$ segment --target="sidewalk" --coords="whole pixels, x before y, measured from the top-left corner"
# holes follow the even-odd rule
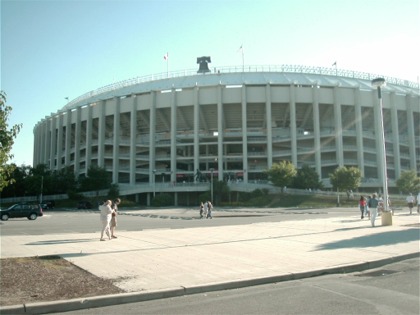
[[[121,231],[118,238],[111,241],[99,242],[98,233],[28,236],[2,236],[1,258],[50,255],[59,255],[96,276],[113,280],[116,285],[129,293],[110,296],[61,301],[0,308],[0,313],[23,313],[25,308],[28,313],[54,312],[138,301],[253,285],[301,278],[328,273],[347,272],[375,268],[387,263],[419,255],[420,219],[419,215],[395,214],[392,226],[381,226],[381,218],[377,218],[377,226],[372,228],[369,220],[362,220],[356,215],[352,217],[325,219],[316,219],[215,227],[147,230],[131,232]],[[119,268],[108,268],[110,262]]]

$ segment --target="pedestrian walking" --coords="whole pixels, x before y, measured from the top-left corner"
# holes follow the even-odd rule
[[[377,194],[375,193],[374,193],[369,201],[369,205],[368,203],[370,214],[370,218],[372,227],[376,226],[375,225],[375,221],[377,216],[378,211],[377,209],[379,202],[377,198]]]
[[[207,201],[207,211],[206,218],[208,218],[212,219],[212,210],[213,206],[211,202],[209,201]]]
[[[368,197],[367,195],[366,206],[366,210],[365,217],[367,214],[369,221],[370,219],[370,213],[369,206],[369,202],[372,197],[370,194]]]
[[[112,207],[113,211],[110,224],[111,238],[117,238],[116,234],[115,236],[115,231],[117,224],[118,205],[121,203],[121,200],[118,198],[112,202]]]
[[[208,202],[204,202],[204,205],[203,216],[207,218],[208,208]]]
[[[203,217],[204,210],[204,206],[203,202],[201,202],[200,207],[199,213],[200,215],[200,219],[204,218]]]
[[[406,200],[408,207],[410,211],[410,215],[412,214],[412,210],[414,206],[415,198],[412,194],[411,192],[407,197]]]
[[[363,219],[366,212],[366,202],[367,204],[365,197],[363,196],[361,196],[359,200],[359,206],[361,213],[361,219]]]
[[[420,213],[420,191],[417,196],[417,212]]]
[[[111,239],[110,228],[110,224],[112,216],[113,210],[111,207],[111,200],[106,200],[103,204],[99,206],[100,213],[100,217],[102,225],[101,236],[100,241],[105,241],[104,236],[105,233],[108,237],[110,241]]]

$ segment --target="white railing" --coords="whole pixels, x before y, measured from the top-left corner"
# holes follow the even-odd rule
[[[234,66],[214,68],[214,73],[232,73],[255,72],[272,72],[312,74],[326,75],[366,80],[371,80],[378,77],[382,77],[390,84],[408,87],[410,88],[419,89],[419,84],[416,82],[375,74],[349,70],[323,67],[319,67],[299,65],[250,65],[245,67],[241,66]],[[161,73],[137,77],[121,81],[107,85],[86,93],[70,101],[63,109],[71,109],[73,105],[95,96],[122,88],[131,86],[142,83],[166,79],[197,75],[197,69],[188,69]]]

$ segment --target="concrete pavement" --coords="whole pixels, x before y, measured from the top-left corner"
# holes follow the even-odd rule
[[[397,214],[393,216],[393,226],[381,226],[381,216],[377,220],[377,226],[372,228],[368,219],[361,220],[356,211],[354,216],[323,219],[313,219],[229,226],[135,231],[119,231],[118,238],[111,241],[99,242],[99,233],[42,235],[36,236],[2,236],[1,258],[58,255],[99,277],[110,279],[127,293],[115,295],[12,306],[0,308],[0,314],[35,313],[45,313],[87,308],[217,290],[296,279],[328,273],[348,272],[373,268],[398,260],[419,256],[420,220],[418,215]],[[110,262],[119,268],[109,268]],[[217,220],[217,211],[215,211],[213,220]],[[166,210],[169,216],[172,210]]]

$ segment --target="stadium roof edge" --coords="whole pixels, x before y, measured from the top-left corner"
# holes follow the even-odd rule
[[[84,94],[72,100],[59,111],[64,111],[105,99],[152,91],[169,90],[173,88],[184,88],[219,84],[228,85],[241,83],[245,85],[270,84],[284,84],[334,86],[367,89],[372,89],[371,80],[378,77],[383,77],[388,84],[383,91],[394,91],[400,93],[418,93],[419,87],[418,83],[386,76],[335,68],[315,67],[292,65],[270,65],[266,66],[243,66],[214,68],[214,71],[206,74],[197,74],[197,69],[168,72],[134,78],[110,84]]]

